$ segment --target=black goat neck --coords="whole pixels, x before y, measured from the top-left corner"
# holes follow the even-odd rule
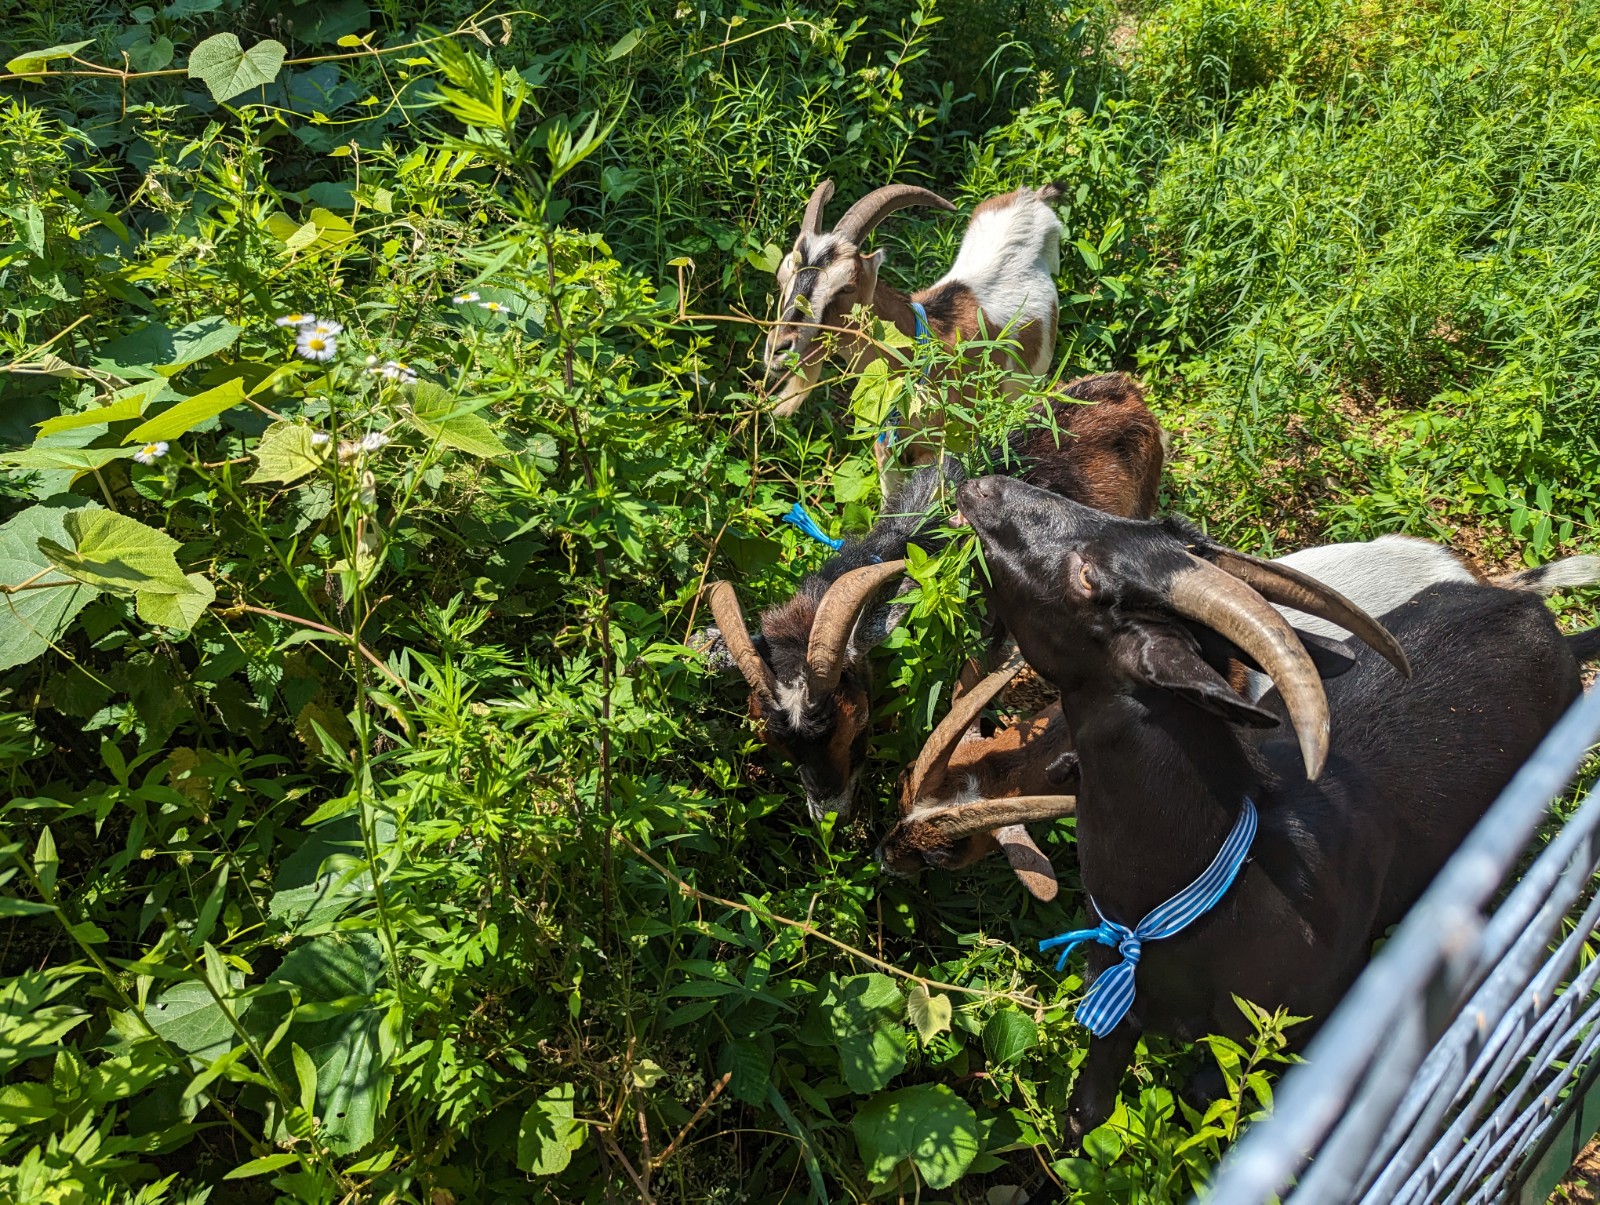
[[[1062,705],[1078,751],[1080,774],[1077,811],[1077,839],[1083,886],[1107,917],[1130,927],[1194,880],[1211,863],[1235,823],[1247,794],[1260,804],[1261,782],[1248,753],[1228,723],[1158,689],[1136,686],[1112,690],[1085,685],[1062,687]]]

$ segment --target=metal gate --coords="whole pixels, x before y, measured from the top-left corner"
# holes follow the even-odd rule
[[[1251,1128],[1224,1160],[1211,1189],[1200,1198],[1210,1205],[1253,1205],[1281,1198],[1288,1205],[1420,1205],[1425,1202],[1543,1202],[1600,1123],[1600,991],[1600,962],[1586,944],[1600,919],[1600,790],[1592,790],[1542,849],[1540,830],[1600,734],[1600,689],[1591,689],[1563,717],[1387,942],[1305,1051],[1307,1062],[1283,1077],[1272,1116]]]

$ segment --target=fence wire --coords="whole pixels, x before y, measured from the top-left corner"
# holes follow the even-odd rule
[[[1272,1116],[1253,1127],[1228,1155],[1204,1201],[1209,1205],[1254,1205],[1280,1199],[1287,1205],[1542,1202],[1600,1122],[1600,991],[1600,965],[1586,945],[1600,918],[1600,790],[1591,791],[1522,873],[1545,821],[1600,735],[1600,689],[1593,689],[1569,709],[1394,933],[1306,1049],[1306,1062],[1283,1077]],[[1516,883],[1495,903],[1503,886],[1516,876]]]

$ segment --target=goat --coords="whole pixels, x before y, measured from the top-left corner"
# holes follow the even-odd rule
[[[1210,1033],[1247,1038],[1234,996],[1315,1019],[1329,1012],[1367,961],[1373,941],[1400,918],[1580,690],[1579,662],[1600,655],[1600,628],[1565,638],[1536,594],[1463,582],[1435,583],[1387,614],[1386,629],[1301,573],[1215,545],[1178,521],[1143,522],[1105,515],[1018,481],[992,476],[963,483],[957,502],[984,549],[991,605],[1029,663],[1057,687],[1078,754],[1077,843],[1082,884],[1101,925],[1092,940],[1112,940],[1111,922],[1131,925],[1197,877],[1221,846],[1259,819],[1247,862],[1213,905],[1171,936],[1089,946],[1089,976],[1123,990],[1105,1011],[1090,1010],[1096,1027],[1069,1104],[1069,1126],[1077,1138],[1105,1120],[1141,1031],[1194,1040]],[[1317,614],[1360,637],[1351,669],[1325,686],[1294,632],[1269,601]],[[1231,690],[1200,638],[1237,648],[1267,671],[1277,689],[1253,705]],[[1289,719],[1298,745],[1245,730],[1276,726]],[[1409,678],[1377,663],[1380,652]]]
[[[901,787],[899,820],[878,845],[878,861],[888,872],[909,877],[929,865],[952,871],[966,869],[997,849],[1005,855],[1025,888],[1041,901],[1055,898],[1055,871],[1023,825],[1073,813],[1074,796],[1060,793],[1076,783],[1076,757],[1059,702],[985,736],[975,726],[980,715],[1022,668],[1021,656],[1013,656],[1002,668],[953,700],[950,712],[934,730]],[[1539,593],[1600,584],[1600,556],[1572,556],[1541,567],[1492,578],[1479,575],[1447,547],[1409,536],[1387,535],[1368,541],[1317,546],[1278,557],[1273,563],[1293,567],[1340,593],[1356,607],[1379,617],[1438,581],[1478,582]],[[1250,703],[1260,700],[1272,686],[1267,676],[1236,662],[1228,668],[1230,681]],[[1278,607],[1298,633],[1341,639],[1349,634],[1333,623],[1289,607]]]
[[[793,248],[778,267],[779,321],[769,332],[764,359],[767,388],[782,386],[774,414],[793,415],[817,383],[830,346],[857,373],[884,354],[850,317],[858,304],[908,337],[929,336],[950,347],[1004,333],[1018,345],[1012,360],[1025,374],[1044,376],[1054,355],[1058,306],[1054,274],[1059,270],[1061,226],[1051,206],[1064,193],[1061,185],[1020,189],[984,200],[974,209],[952,269],[931,287],[907,294],[878,279],[886,252],[861,253],[866,235],[888,214],[913,204],[954,211],[954,205],[928,190],[907,184],[880,188],[857,201],[830,231],[822,231],[823,214],[835,188],[826,180],[812,194]],[[925,443],[919,443],[912,462],[924,463],[936,453]],[[917,308],[927,319],[922,331]]]
[[[707,598],[729,656],[750,685],[748,708],[766,742],[797,765],[810,812],[819,821],[829,810],[848,817],[854,785],[865,763],[869,723],[868,654],[904,616],[906,608],[891,606],[879,596],[903,575],[905,550],[912,541],[930,552],[943,542],[936,532],[943,520],[928,514],[966,475],[948,456],[938,464],[918,468],[885,504],[880,520],[861,539],[848,541],[819,571],[807,577],[791,599],[762,612],[759,636],[751,637],[731,583],[717,582],[708,587]],[[1081,406],[1064,399],[1051,401],[1048,422],[1013,431],[1002,450],[1007,468],[1044,487],[1119,514],[1148,515],[1154,512],[1163,457],[1162,432],[1132,379],[1116,373],[1087,377],[1063,387],[1065,396],[1095,403]]]

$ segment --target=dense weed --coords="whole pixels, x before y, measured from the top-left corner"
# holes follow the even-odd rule
[[[1168,500],[1240,545],[1266,550],[1397,529],[1455,539],[1488,562],[1540,561],[1596,543],[1599,212],[1593,155],[1600,16],[1593,5],[1153,0],[1124,10],[872,0],[864,4],[569,5],[474,18],[460,5],[207,3],[133,9],[0,5],[15,50],[0,100],[1,484],[0,764],[10,788],[0,835],[0,1185],[15,1200],[781,1200],[931,1194],[972,1201],[1005,1184],[1082,1200],[1184,1201],[1270,1090],[1290,1020],[1255,1014],[1257,1045],[1144,1050],[1116,1117],[1069,1156],[1059,1122],[1084,1037],[1069,1017],[1082,983],[1034,958],[1035,941],[1075,922],[1070,820],[1048,835],[1069,889],[1039,906],[1003,870],[886,883],[869,858],[897,770],[915,753],[976,633],[964,545],[914,564],[921,601],[882,655],[868,809],[854,824],[814,826],[743,720],[740,691],[707,673],[687,647],[706,575],[733,575],[751,600],[779,598],[819,553],[778,518],[800,499],[835,533],[868,524],[878,504],[869,420],[910,378],[880,378],[774,426],[751,373],[777,262],[817,178],[850,197],[890,179],[923,181],[963,204],[1024,183],[1064,180],[1063,371],[1140,370],[1176,442]],[[894,280],[924,283],[951,261],[960,225],[907,211],[880,231]],[[1198,1113],[1173,1091],[1201,1061],[1221,1066],[1228,1094]],[[953,447],[998,434],[1027,399],[951,425]],[[189,77],[190,51],[217,31],[238,34],[238,55]],[[321,333],[275,319],[304,310],[341,325]],[[249,58],[269,38],[288,53],[282,67]]]

